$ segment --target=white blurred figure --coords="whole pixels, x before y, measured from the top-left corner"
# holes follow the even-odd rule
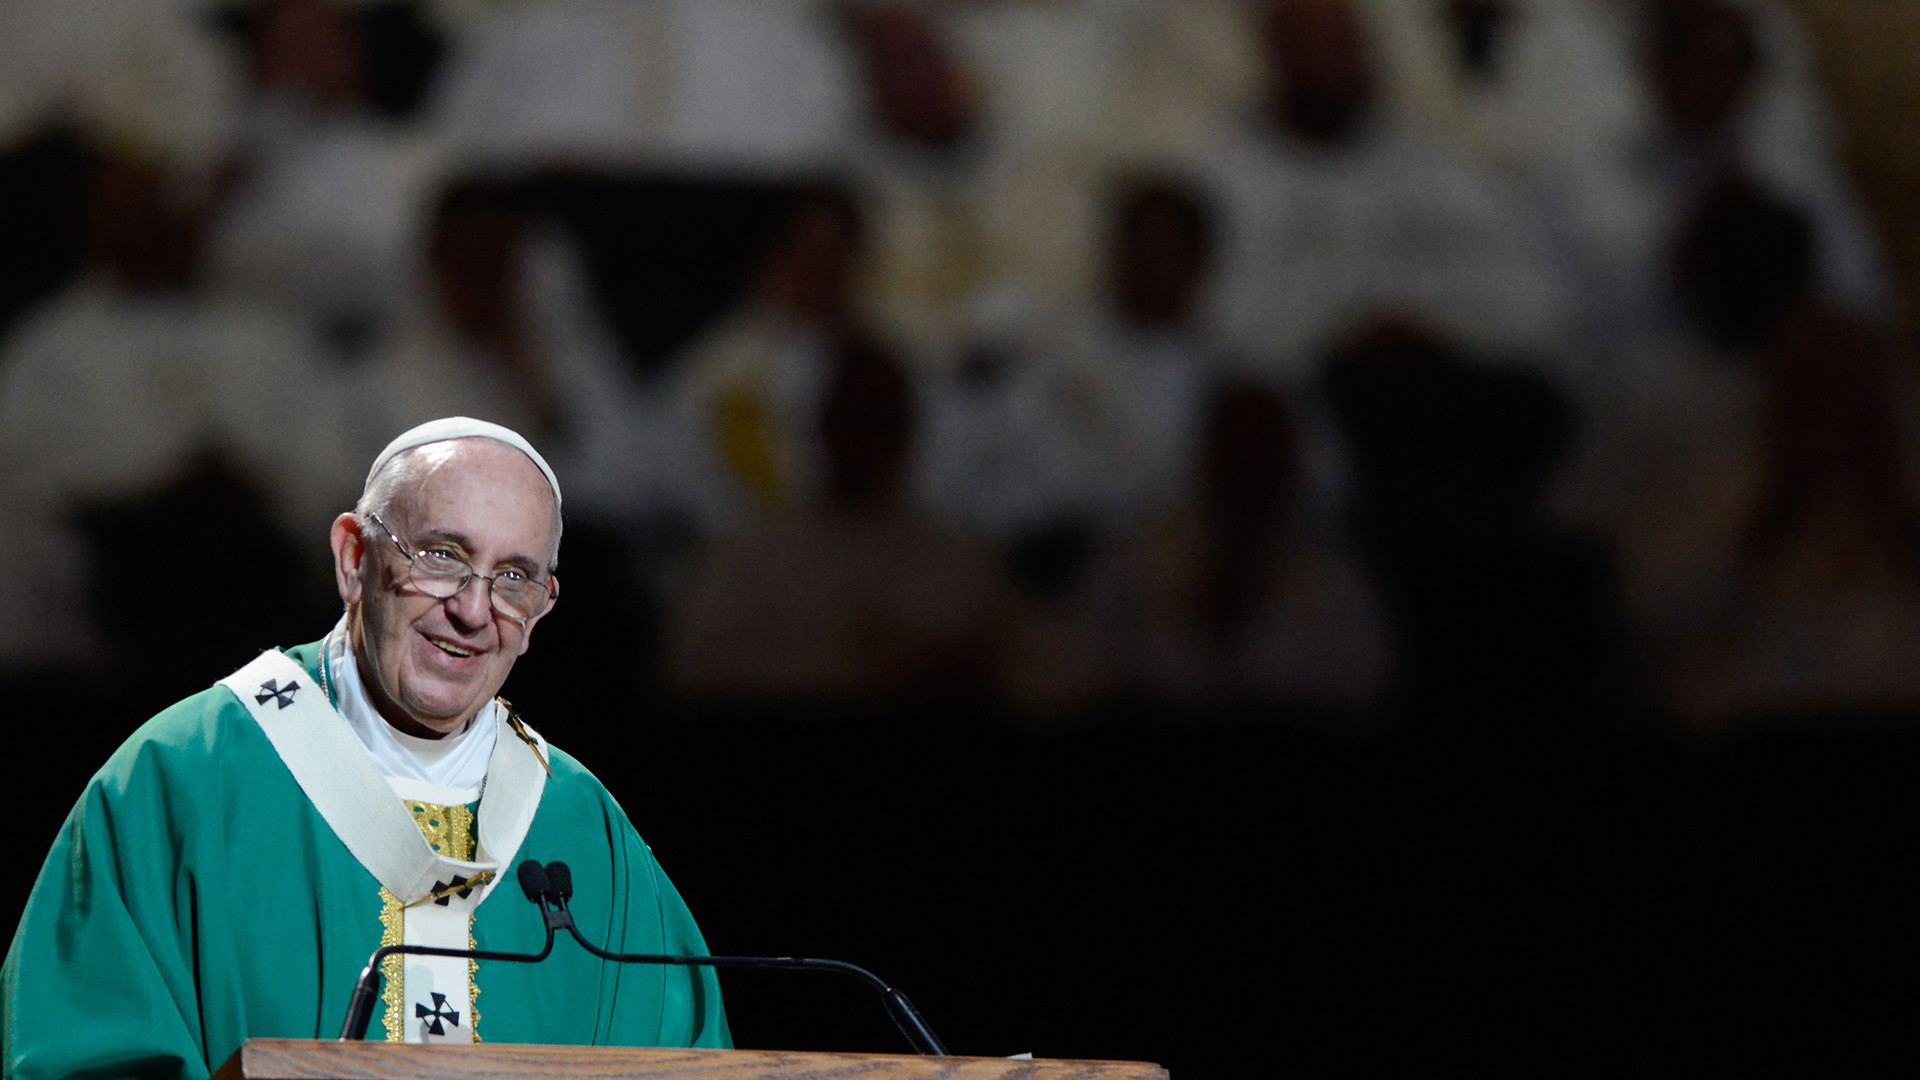
[[[1115,173],[1154,168],[1204,152],[1206,140],[1228,118],[1239,115],[1259,93],[1261,63],[1254,23],[1241,0],[1078,0],[995,0],[984,2],[917,5],[972,93],[974,114],[965,150],[986,205],[975,217],[984,256],[976,266],[980,292],[1020,292],[1048,318],[1099,308],[1105,299],[1105,181]]]
[[[1715,184],[1692,210],[1675,240],[1675,298],[1683,323],[1661,345],[1627,354],[1593,400],[1583,454],[1555,499],[1563,511],[1603,532],[1614,544],[1626,614],[1666,704],[1681,721],[1710,728],[1752,718],[1908,708],[1917,700],[1904,658],[1920,639],[1916,507],[1914,392],[1886,363],[1870,324],[1820,292],[1818,236],[1811,215],[1742,180]]]
[[[1830,298],[1872,321],[1887,318],[1892,294],[1882,256],[1842,167],[1805,43],[1789,10],[1776,0],[1480,0],[1421,9],[1435,51],[1453,56],[1456,128],[1470,144],[1527,177],[1550,198],[1561,233],[1586,259],[1583,291],[1591,298],[1585,332],[1607,349],[1641,347],[1640,336],[1671,332],[1672,308],[1665,300],[1670,238],[1689,207],[1726,174],[1741,174],[1811,213],[1820,236],[1819,289]]]
[[[1005,597],[997,569],[981,547],[928,518],[911,504],[906,483],[916,446],[917,393],[902,366],[880,350],[857,344],[838,350],[818,395],[813,435],[820,448],[820,482],[807,496],[771,508],[706,546],[691,564],[671,618],[670,672],[677,692],[698,698],[796,704],[895,703],[981,687],[989,674]]]
[[[65,292],[21,322],[0,361],[0,482],[31,558],[10,561],[5,573],[26,575],[7,587],[20,600],[0,621],[0,655],[46,663],[78,663],[101,643],[86,614],[87,568],[72,515],[90,505],[128,502],[163,489],[190,458],[212,452],[263,488],[268,516],[288,536],[316,535],[353,495],[337,486],[350,471],[342,406],[316,345],[300,325],[240,299],[195,293],[206,210],[168,184],[165,172],[151,164],[108,158],[99,166],[86,201],[86,273]]]
[[[297,313],[349,348],[362,342],[393,313],[393,299],[405,293],[412,242],[418,234],[438,156],[430,142],[410,126],[377,114],[371,99],[366,30],[356,5],[345,0],[264,0],[245,11],[245,32],[254,90],[246,105],[234,191],[214,234],[208,270],[212,284]]]
[[[432,122],[461,162],[474,168],[509,168],[547,163],[588,165],[634,157],[645,143],[643,134],[658,108],[664,39],[655,26],[657,5],[616,0],[579,0],[557,3],[498,4],[446,17],[455,35],[454,48],[432,106]]]
[[[964,314],[995,282],[1006,261],[997,247],[988,174],[992,132],[985,121],[978,87],[946,27],[927,6],[910,3],[872,3],[850,7],[844,26],[861,64],[863,124],[853,148],[853,173],[862,201],[872,209],[872,255],[866,301],[878,326],[923,357],[951,347]]]
[[[1207,394],[1188,487],[1181,500],[1101,540],[1067,596],[1029,604],[1014,631],[1002,680],[1016,701],[1038,712],[1067,713],[1116,695],[1173,707],[1173,715],[1198,716],[1243,706],[1269,718],[1280,705],[1320,721],[1351,722],[1382,704],[1393,685],[1395,657],[1389,614],[1377,587],[1356,558],[1316,523],[1305,498],[1300,426],[1284,398],[1268,385],[1227,382]]]
[[[1082,377],[1091,373],[1076,367],[1060,329],[1015,293],[987,295],[976,303],[956,358],[929,375],[926,448],[916,481],[923,502],[955,526],[1005,545],[1061,524],[1082,525],[1094,517],[1099,503],[1089,481],[1088,447],[1100,441],[1096,429],[1104,420],[1097,405],[1098,385]]]
[[[571,244],[563,234],[539,220],[516,185],[484,179],[453,180],[441,191],[426,234],[422,263],[406,304],[352,376],[357,442],[376,451],[389,432],[445,415],[465,415],[505,424],[543,442],[550,460],[569,477],[568,513],[623,522],[645,514],[656,491],[647,469],[657,421],[647,412],[610,335],[596,314]]]
[[[1196,301],[1208,268],[1213,229],[1206,208],[1191,187],[1173,179],[1141,176],[1116,184],[1110,202],[1104,303],[1063,326],[1020,325],[1012,317],[998,329],[986,325],[960,377],[941,381],[929,488],[932,501],[972,529],[1004,538],[1070,518],[1107,531],[1165,510],[1185,496],[1207,396],[1227,365],[1221,349],[1197,318]]]
[[[1228,364],[1223,350],[1200,321],[1196,303],[1209,269],[1215,232],[1208,209],[1189,185],[1170,178],[1139,178],[1118,187],[1111,204],[1107,266],[1107,305],[1099,314],[1080,323],[1073,351],[1108,416],[1098,429],[1102,444],[1089,448],[1104,519],[1116,524],[1157,515],[1182,501],[1191,486],[1207,402]]]
[[[1643,30],[1654,117],[1634,179],[1644,185],[1657,224],[1671,222],[1710,185],[1729,173],[1741,174],[1810,214],[1815,231],[1815,288],[1826,297],[1869,321],[1882,322],[1890,315],[1891,288],[1876,240],[1840,165],[1803,46],[1786,11],[1769,0],[1671,0],[1652,9],[1651,24]]]
[[[1904,658],[1920,639],[1920,546],[1913,390],[1887,363],[1870,324],[1820,291],[1818,233],[1811,214],[1737,178],[1716,184],[1689,212],[1674,241],[1673,284],[1679,326],[1656,345],[1626,354],[1592,400],[1583,454],[1557,494],[1562,509],[1613,540],[1626,613],[1666,705],[1684,722],[1710,728],[1752,718],[1908,708],[1920,699]]]
[[[776,507],[803,504],[819,497],[823,475],[816,420],[838,352],[866,337],[858,308],[859,273],[864,255],[865,227],[860,206],[843,189],[826,186],[798,189],[785,208],[737,306],[692,342],[676,363],[670,393],[674,437],[665,459],[684,505],[706,531],[725,531]]]
[[[1713,731],[1741,721],[1906,716],[1920,703],[1920,676],[1911,660],[1920,643],[1920,457],[1912,440],[1915,389],[1856,317],[1817,300],[1799,305],[1783,318],[1769,351],[1769,377],[1751,439],[1751,465],[1697,544],[1728,586],[1705,616],[1669,625],[1686,632],[1670,640],[1665,660],[1667,703],[1683,722]]]
[[[1210,307],[1215,324],[1239,352],[1288,384],[1299,384],[1331,344],[1359,326],[1387,316],[1420,323],[1485,355],[1513,356],[1554,363],[1568,355],[1571,309],[1564,269],[1530,202],[1502,178],[1417,128],[1392,109],[1383,92],[1376,46],[1363,8],[1346,0],[1273,0],[1261,5],[1269,84],[1259,112],[1219,135],[1210,156],[1201,162],[1222,211],[1224,245]]]
[[[1063,525],[1099,533],[1130,526],[1184,499],[1191,480],[1202,415],[1213,386],[1232,365],[1227,348],[1201,317],[1200,302],[1211,266],[1215,231],[1211,211],[1193,184],[1170,174],[1142,173],[1120,177],[1108,185],[1102,294],[1097,305],[1068,316],[1038,308],[1016,293],[999,294],[978,305],[959,358],[930,376],[929,443],[922,483],[925,499],[955,524],[1010,545]]]
[[[1099,144],[1110,153],[1109,168],[1144,168],[1204,152],[1206,141],[1225,123],[1251,109],[1261,96],[1264,68],[1256,11],[1242,0],[1194,0],[1174,5],[1156,0],[1101,0],[1084,6],[1104,21],[1109,49],[1099,57],[1100,68],[1086,77],[1101,90],[1098,102]]]
[[[1208,270],[1213,231],[1208,209],[1189,184],[1147,174],[1114,184],[1110,202],[1104,303],[1064,329],[1045,330],[1036,317],[1005,308],[999,324],[983,323],[959,379],[935,383],[925,497],[952,522],[995,541],[1013,567],[1020,588],[997,681],[1020,710],[1039,719],[1058,718],[1092,705],[1123,684],[1136,686],[1148,637],[1183,656],[1192,613],[1159,594],[1162,575],[1192,572],[1183,521],[1196,503],[1204,432],[1216,389],[1229,367],[1223,349],[1200,320],[1196,302]],[[1170,694],[1188,702],[1210,698],[1214,690],[1169,674],[1183,686]],[[1300,457],[1289,420],[1288,454]]]
[[[1812,232],[1806,214],[1743,182],[1730,182],[1708,193],[1667,241],[1673,254],[1659,281],[1673,294],[1661,334],[1641,333],[1596,369],[1580,400],[1584,412],[1577,449],[1557,479],[1547,507],[1556,518],[1605,537],[1613,548],[1625,618],[1651,657],[1666,653],[1722,601],[1731,586],[1720,540],[1759,467],[1765,386],[1764,357],[1779,312],[1798,302],[1813,280]]]
[[[1283,398],[1261,386],[1226,386],[1209,402],[1191,502],[1162,519],[1156,531],[1135,535],[1118,557],[1132,564],[1140,609],[1134,686],[1189,704],[1246,702],[1316,707],[1350,715],[1381,705],[1393,682],[1394,660],[1389,617],[1382,598],[1354,555],[1315,526],[1302,498],[1301,433]]]
[[[1772,0],[1508,1],[1490,6],[1503,14],[1485,70],[1464,80],[1465,128],[1490,154],[1525,173],[1550,200],[1558,232],[1581,258],[1582,336],[1594,361],[1573,389],[1584,416],[1578,450],[1551,496],[1555,515],[1606,536],[1613,548],[1626,616],[1646,661],[1690,669],[1669,677],[1691,686],[1668,703],[1693,714],[1726,712],[1706,699],[1732,692],[1685,660],[1726,630],[1720,624],[1746,585],[1738,537],[1768,470],[1769,364],[1779,348],[1782,319],[1811,304],[1830,305],[1875,326],[1892,315],[1889,284],[1876,245],[1838,164],[1804,47],[1787,10]]]
[[[1115,155],[1111,68],[1123,51],[1126,26],[1114,16],[1125,5],[1013,3],[939,5],[887,0],[865,0],[848,6],[846,26],[862,74],[862,122],[847,160],[851,178],[872,212],[873,255],[867,304],[875,325],[925,363],[966,352],[966,338],[984,307],[1011,304],[1055,324],[1066,311],[1098,303],[1101,184]]]
[[[657,169],[759,175],[817,171],[836,162],[853,121],[851,81],[829,4],[815,0],[771,4],[761,0],[557,0],[548,3],[494,4],[482,12],[449,12],[446,19],[456,34],[456,51],[435,109],[435,122],[464,164],[497,168],[556,164],[582,167],[641,166]]]
[[[1418,78],[1400,78],[1397,101],[1418,124],[1502,165],[1524,169],[1551,167],[1556,158],[1568,154],[1603,156],[1620,150],[1645,97],[1626,46],[1643,0],[1361,0],[1392,53],[1392,68],[1418,72]]]
[[[973,214],[978,259],[972,268],[975,293],[1018,291],[1049,317],[1100,306],[1104,287],[1104,179],[1116,170],[1165,159],[1236,107],[1250,80],[1248,37],[1236,0],[1196,0],[1174,6],[1149,0],[1090,0],[1065,4],[1044,0],[919,5],[924,23],[971,95],[970,129],[951,157],[964,159],[981,206]],[[884,26],[885,4],[875,4],[866,29],[871,92],[899,95],[881,83],[879,48],[903,51],[880,40],[900,30]]]
[[[15,0],[0,7],[0,147],[11,143],[43,126],[68,120],[99,140],[126,147],[178,168],[199,169],[217,163],[227,151],[238,127],[243,66],[215,29],[206,0],[154,0],[138,3],[77,4],[53,0]]]

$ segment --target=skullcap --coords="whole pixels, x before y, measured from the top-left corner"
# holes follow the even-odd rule
[[[557,507],[562,501],[557,477],[544,459],[519,433],[498,424],[462,416],[455,416],[430,421],[404,432],[385,447],[375,460],[368,474],[364,490],[371,488],[375,478],[388,463],[402,453],[427,444],[462,438],[487,438],[507,445],[523,453],[540,469],[553,492]]]

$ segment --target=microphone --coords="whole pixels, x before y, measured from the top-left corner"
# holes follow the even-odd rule
[[[911,1001],[900,991],[866,969],[842,961],[794,957],[695,956],[612,953],[587,941],[575,924],[567,905],[572,893],[571,871],[564,862],[555,861],[544,866],[545,889],[537,900],[546,914],[550,945],[555,929],[565,929],[589,954],[612,962],[729,968],[827,971],[859,979],[880,992],[887,1012],[918,1054],[947,1057],[949,1053]],[[521,864],[522,889],[527,888],[527,864]],[[549,900],[555,910],[548,911]]]
[[[538,904],[545,910],[545,895],[550,889],[550,877],[536,860],[527,859],[517,869],[517,878],[523,892],[529,900]]]
[[[550,887],[547,875],[536,861],[528,859],[519,866],[517,873],[519,883],[526,896],[541,907],[546,919],[546,940],[538,953],[514,953],[483,950],[461,950],[419,945],[402,945],[383,946],[375,950],[356,982],[339,1041],[359,1041],[365,1038],[380,987],[382,962],[391,955],[424,955],[524,963],[542,962],[551,952],[558,923],[554,913],[549,911],[546,895]],[[571,916],[565,916],[566,925],[571,925]]]

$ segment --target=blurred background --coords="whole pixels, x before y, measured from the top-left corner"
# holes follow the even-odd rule
[[[0,636],[13,913],[83,781],[145,717],[273,645],[315,640],[338,617],[324,537],[381,445],[412,423],[457,412],[513,425],[548,453],[567,492],[562,602],[506,689],[531,722],[604,778],[686,895],[716,952],[830,955],[869,965],[908,990],[957,1053],[1154,1059],[1184,1080],[1286,1073],[1795,1074],[1913,1057],[1916,889],[1899,870],[1920,847],[1920,415],[1911,314],[1920,284],[1920,10],[1888,0],[509,0],[12,0],[0,8],[0,498],[8,509]],[[745,973],[725,982],[741,1046],[902,1050],[865,990]]]

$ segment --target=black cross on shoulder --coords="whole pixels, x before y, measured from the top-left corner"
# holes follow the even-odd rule
[[[278,708],[283,710],[293,702],[295,693],[301,688],[297,681],[290,681],[283,687],[278,684],[277,680],[270,679],[260,684],[260,693],[256,695],[256,703],[262,705],[271,700],[275,701]]]
[[[442,1021],[457,1027],[459,1023],[459,1011],[448,1008],[446,995],[438,992],[430,992],[433,1008],[429,1009],[425,1003],[415,1003],[415,1018],[428,1020],[427,1029],[432,1035],[440,1036],[446,1033]]]

